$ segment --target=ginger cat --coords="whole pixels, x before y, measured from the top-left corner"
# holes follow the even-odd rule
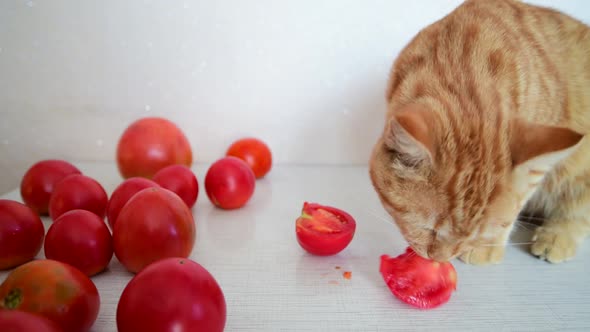
[[[527,211],[542,215],[545,221],[535,232],[531,249],[533,254],[554,264],[571,259],[584,238],[590,231],[590,139],[584,136],[590,132],[590,27],[559,12],[511,0],[468,0],[447,16],[422,30],[404,49],[394,63],[387,92],[388,110],[384,131],[374,148],[370,164],[371,180],[385,208],[393,218],[405,238],[419,255],[444,262],[455,257],[472,264],[499,263],[503,258],[505,245],[520,211]]]

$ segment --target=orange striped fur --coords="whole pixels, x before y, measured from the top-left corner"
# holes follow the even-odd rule
[[[370,163],[371,180],[385,208],[391,215],[407,241],[420,255],[442,261],[458,257],[471,264],[499,263],[503,258],[505,245],[518,214],[525,209],[544,216],[544,224],[536,229],[531,249],[534,254],[551,262],[560,262],[573,257],[577,247],[590,230],[590,142],[583,136],[590,132],[590,29],[581,22],[556,11],[510,0],[469,0],[445,17],[422,30],[403,50],[394,63],[386,95],[389,105],[383,133],[374,148]]]

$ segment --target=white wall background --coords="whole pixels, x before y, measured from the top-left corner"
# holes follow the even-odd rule
[[[166,1],[128,0],[81,1],[69,0],[0,0],[0,193],[15,188],[28,167],[38,159],[59,158],[74,161],[113,161],[118,136],[130,122],[142,116],[157,115],[169,118],[182,128],[191,142],[197,162],[210,162],[221,156],[232,140],[245,135],[255,135],[267,141],[273,150],[276,163],[335,164],[366,164],[374,140],[380,133],[385,106],[383,96],[390,65],[399,51],[419,29],[449,13],[461,0],[400,1],[396,0],[259,0],[255,1],[223,0]],[[532,1],[559,8],[590,23],[590,3],[584,0],[554,1]]]

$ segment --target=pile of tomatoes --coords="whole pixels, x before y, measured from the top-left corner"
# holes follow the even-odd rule
[[[0,286],[0,331],[88,331],[93,325],[99,312],[100,294],[90,278],[106,269],[114,255],[127,270],[135,275],[126,286],[118,303],[116,315],[118,331],[161,331],[177,329],[184,330],[223,331],[226,320],[226,304],[222,289],[206,268],[188,258],[195,244],[196,230],[191,209],[196,202],[199,192],[199,183],[191,168],[193,158],[190,145],[183,132],[168,119],[151,117],[140,119],[128,126],[119,139],[116,156],[118,168],[123,180],[109,196],[100,183],[65,160],[42,160],[30,167],[22,178],[20,189],[23,203],[0,199],[0,270],[13,269]],[[211,165],[204,179],[205,191],[211,203],[222,209],[242,208],[254,194],[256,180],[265,176],[272,167],[271,151],[263,141],[255,138],[245,138],[232,143],[225,156]],[[52,222],[46,233],[40,217],[49,215]],[[33,260],[43,248],[46,259]]]

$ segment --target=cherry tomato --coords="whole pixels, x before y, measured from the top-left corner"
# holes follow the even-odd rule
[[[302,211],[301,215],[296,222],[296,232],[298,243],[308,252],[315,255],[334,255],[346,248],[353,238],[356,227],[356,223],[352,216],[345,212],[339,209],[314,203],[309,203],[305,202]]]
[[[158,187],[159,185],[155,182],[146,178],[136,177],[132,177],[122,182],[112,193],[107,206],[107,219],[111,229],[114,229],[114,225],[119,214],[124,205],[128,202],[128,200],[141,190],[152,187]]]
[[[84,210],[72,210],[63,214],[53,222],[49,228],[45,239],[44,248],[46,258],[63,262],[71,265],[87,275],[92,276],[104,270],[111,260],[113,253],[112,238],[107,226],[98,216],[91,212]]]
[[[85,275],[77,269],[67,264],[52,260],[34,260],[18,267],[11,272],[0,286],[0,311],[6,309],[24,311],[41,315],[51,320],[61,327],[66,332],[75,332],[88,331],[94,323],[98,314],[100,303],[99,293],[93,282]]]
[[[195,175],[188,166],[180,165],[172,165],[164,168],[159,171],[154,175],[153,180],[162,187],[174,192],[186,203],[189,208],[193,207],[197,199],[198,193],[198,183]]]
[[[74,165],[62,160],[44,160],[36,163],[27,170],[21,181],[20,188],[21,196],[25,204],[38,214],[47,216],[50,197],[56,184],[69,175],[81,173]]]
[[[44,227],[38,215],[30,208],[18,202],[9,200],[0,200],[0,270],[9,269],[27,262],[33,259],[39,252],[41,248],[45,232]]]
[[[124,178],[137,177],[135,176],[150,178],[158,171],[167,166],[175,164],[182,164],[190,167],[192,163],[192,153],[190,145],[184,133],[172,122],[164,118],[152,117],[147,117],[136,121],[126,128],[118,143],[117,150],[117,162],[120,173]]]
[[[239,208],[245,205],[254,193],[255,185],[255,177],[253,172],[247,164],[239,158],[233,157],[225,157],[212,164],[207,173],[205,179],[205,189],[208,196],[212,203],[218,207],[225,209],[234,209]]]
[[[62,332],[58,325],[52,321],[42,316],[23,311],[13,310],[0,310],[0,331],[5,332]]]
[[[408,246],[405,253],[393,258],[383,254],[381,257],[380,272],[385,282],[393,294],[401,300],[413,306],[423,309],[427,309],[434,308],[447,302],[456,288],[457,276],[453,265],[449,262],[440,263],[432,260],[426,259],[418,255]]]
[[[118,304],[116,318],[119,332],[203,331],[212,332],[219,332],[224,330],[226,319],[226,303],[222,290],[213,276],[201,265],[191,260],[182,258],[167,258],[149,265],[135,276],[124,289]]]
[[[250,166],[254,173],[256,178],[262,178],[269,172],[272,166],[272,155],[268,146],[261,140],[254,138],[243,138],[233,143],[228,149],[226,153],[227,156],[233,156],[242,159]]]
[[[114,251],[117,258],[129,271],[136,273],[149,264],[160,259],[171,257],[188,257],[194,245],[196,232],[193,217],[187,205],[175,193],[163,188],[153,187],[142,190],[131,198],[121,211],[118,218],[113,231]]]
[[[87,176],[81,175],[70,175],[57,184],[51,197],[49,205],[49,213],[51,218],[55,220],[64,213],[71,210],[78,209],[87,210],[94,213],[102,219],[105,215],[106,207],[108,200],[107,194],[101,185],[95,180]]]

